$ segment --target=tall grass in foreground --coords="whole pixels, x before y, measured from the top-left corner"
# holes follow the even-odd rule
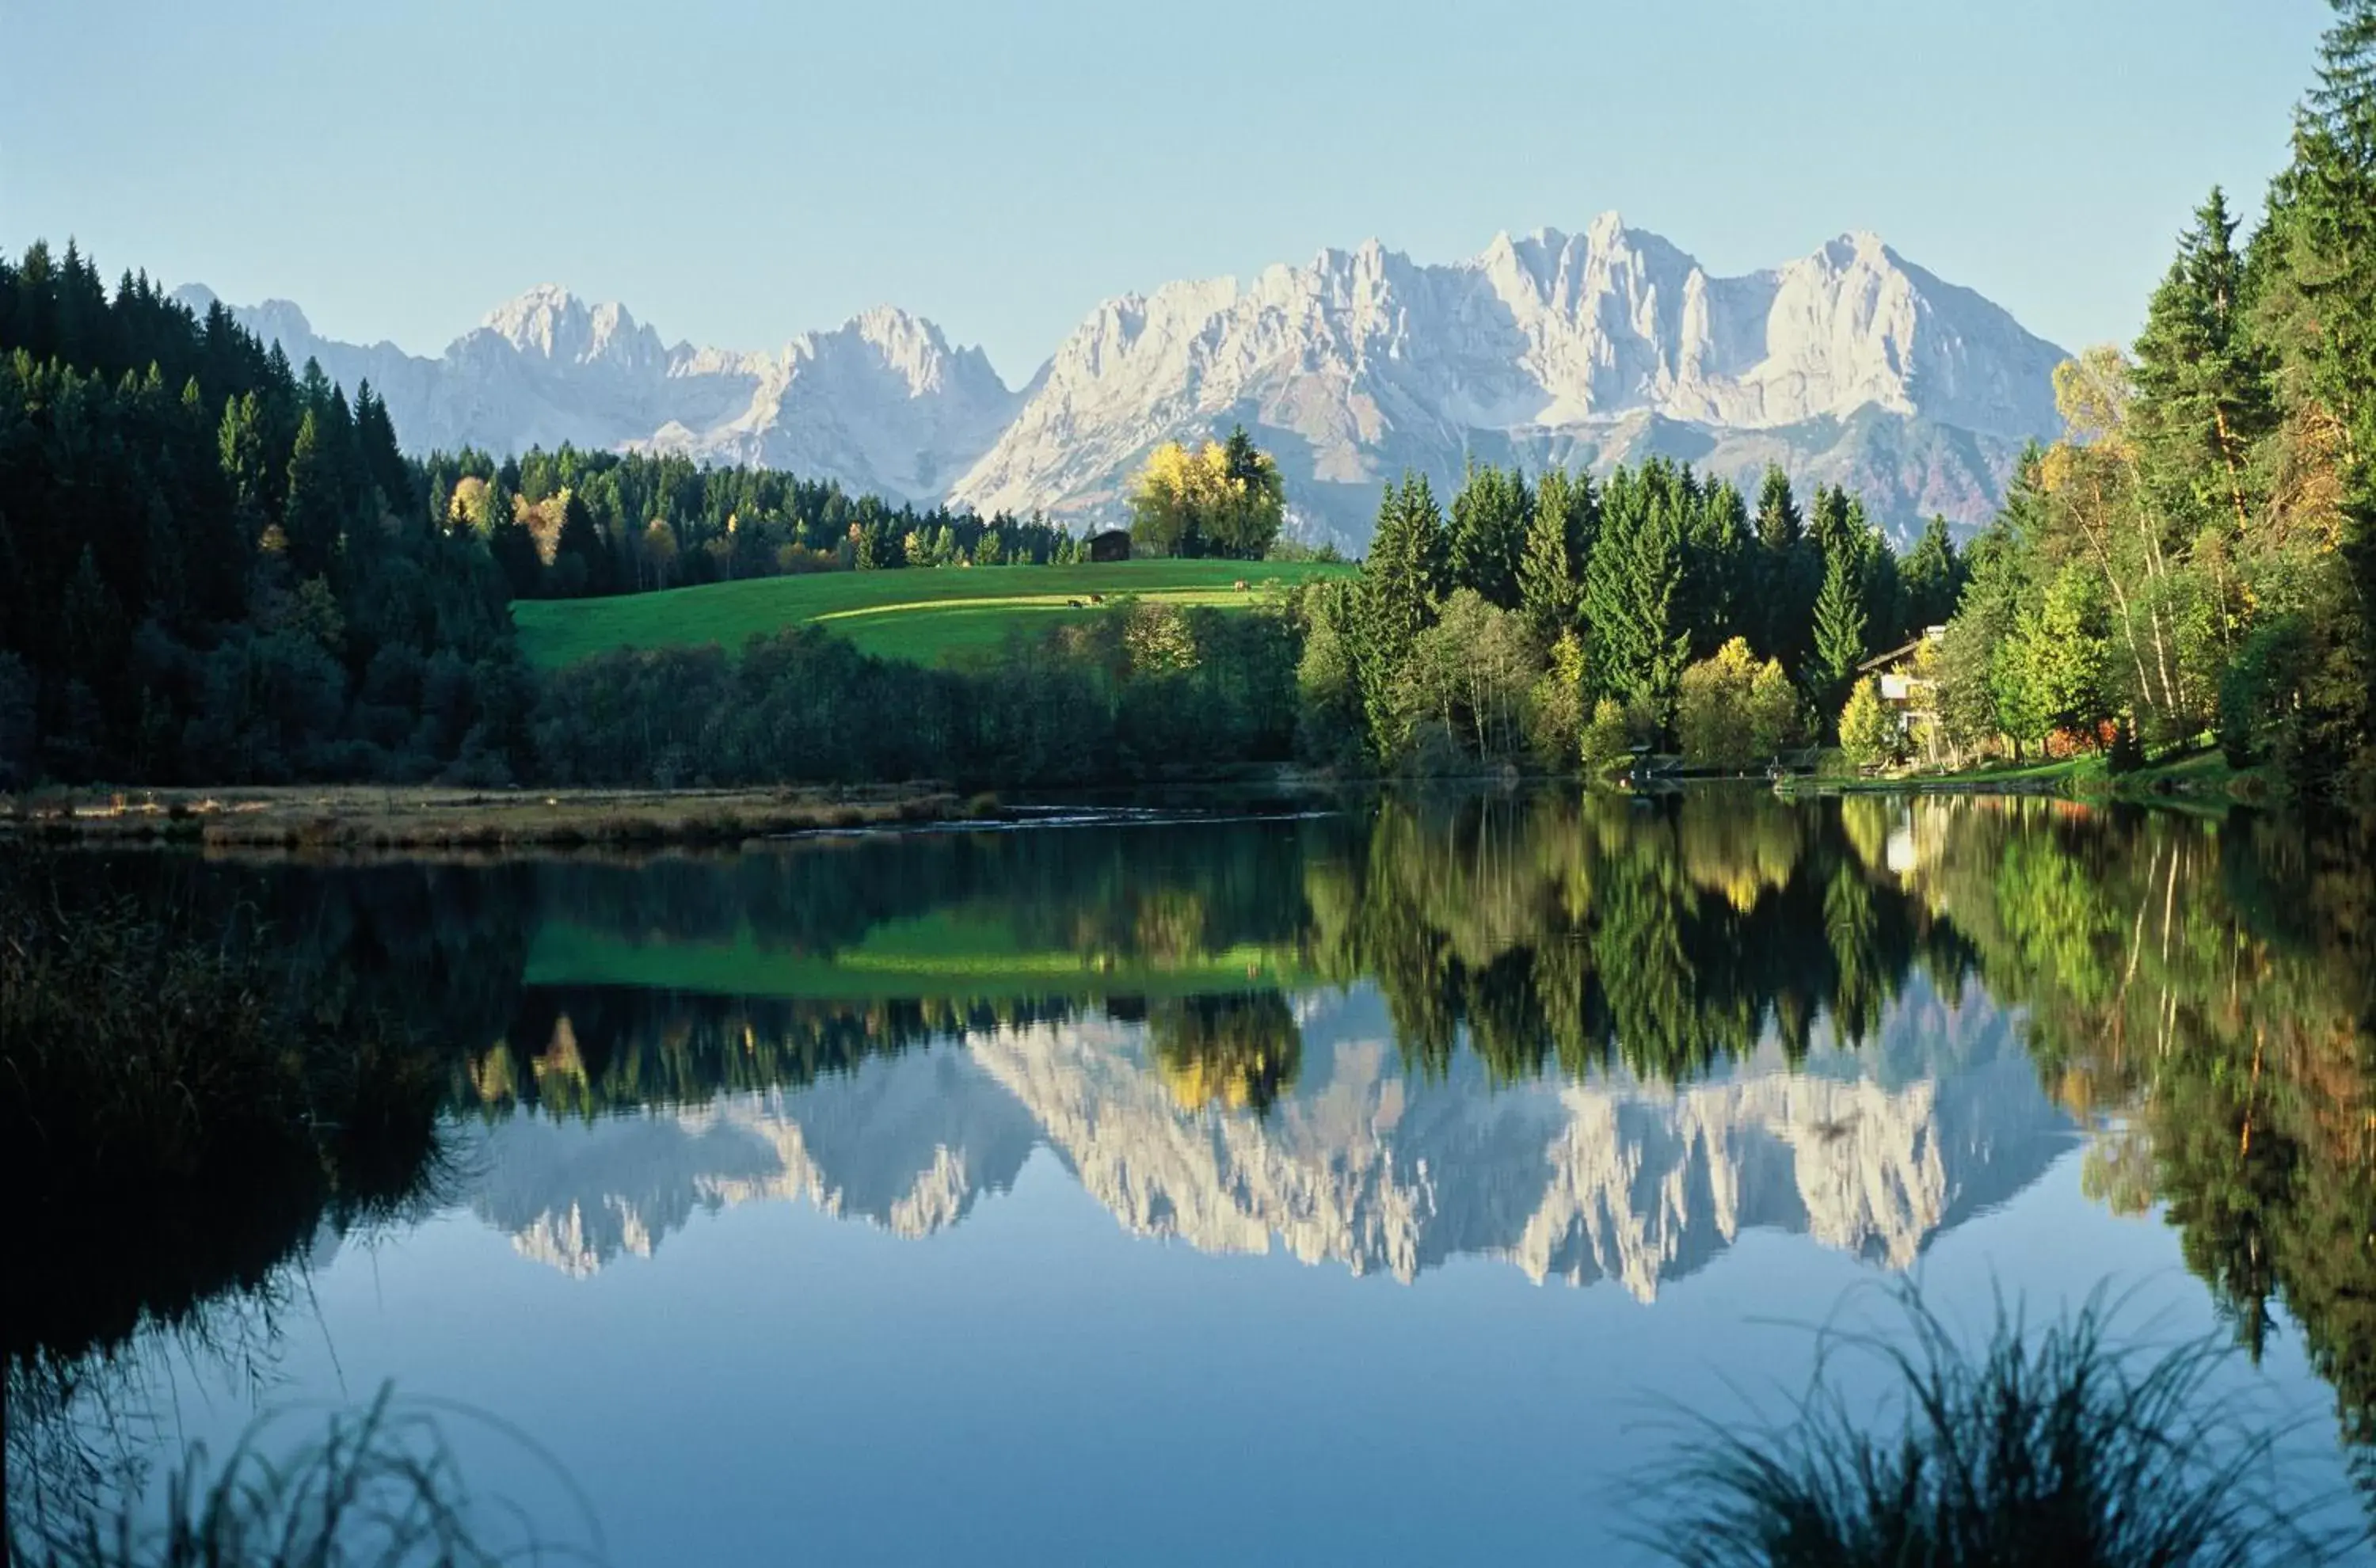
[[[1986,1344],[1964,1345],[1908,1286],[1895,1293],[1911,1334],[1827,1330],[1809,1391],[1793,1402],[1790,1421],[1747,1430],[1702,1417],[1691,1455],[1656,1491],[1647,1543],[1687,1568],[2248,1568],[2337,1563],[2370,1538],[2301,1522],[2325,1502],[2287,1488],[2277,1431],[2215,1413],[2210,1378],[2232,1351],[2216,1338],[2156,1350],[2121,1348],[2111,1336],[2113,1313],[2101,1292],[2037,1333],[2001,1301]],[[1876,1364],[1893,1388],[1861,1408],[1835,1376],[1843,1354]]]
[[[277,1454],[267,1451],[296,1418],[289,1411],[257,1420],[217,1468],[199,1445],[167,1478],[162,1515],[147,1518],[134,1499],[31,1521],[11,1513],[6,1538],[9,1562],[30,1568],[471,1568],[481,1564],[600,1561],[599,1532],[582,1496],[576,1499],[587,1544],[542,1539],[524,1515],[507,1503],[475,1497],[435,1419],[429,1411],[400,1408],[386,1386],[366,1410],[331,1415],[325,1431]]]

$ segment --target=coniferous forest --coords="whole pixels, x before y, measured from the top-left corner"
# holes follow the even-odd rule
[[[1853,495],[1767,472],[1753,496],[1660,457],[1602,476],[1473,467],[1447,505],[1416,474],[1387,486],[1362,571],[1234,613],[1121,600],[1095,622],[1011,644],[995,666],[952,671],[871,659],[811,628],[734,650],[621,652],[540,675],[517,652],[508,602],[628,593],[782,573],[1075,561],[1083,540],[1044,521],[899,507],[774,471],[573,450],[405,457],[382,401],[260,345],[217,303],[201,319],[137,273],[108,288],[89,257],[35,244],[0,277],[0,780],[205,783],[327,779],[737,783],[941,777],[1019,784],[1130,779],[1170,767],[1297,762],[1349,773],[1597,766],[1645,747],[1723,770],[1836,742],[1858,762],[2014,760],[2100,750],[2116,768],[2210,749],[2313,793],[2364,794],[2371,783],[2371,523],[2376,523],[2376,3],[2350,0],[2329,35],[2284,169],[2249,219],[2214,189],[2185,228],[2133,348],[2091,350],[2055,374],[2064,437],[2026,454],[2000,517],[1963,549],[1937,519],[1901,559]],[[1258,554],[1277,546],[1277,469],[1239,434],[1199,454],[1159,449],[1134,497],[1141,545],[1186,553]],[[1933,696],[1911,727],[1884,713],[1860,667],[1896,650]],[[871,721],[887,707],[920,717],[895,738]]]

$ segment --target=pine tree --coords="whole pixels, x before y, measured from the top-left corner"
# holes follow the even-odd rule
[[[1682,494],[1689,512],[1685,541],[1686,574],[1683,613],[1693,659],[1711,658],[1724,644],[1743,632],[1742,619],[1748,612],[1749,588],[1745,564],[1751,551],[1752,535],[1746,506],[1739,492],[1729,482],[1718,481],[1702,487],[1693,484],[1686,467]]]
[[[1848,548],[1852,551],[1863,599],[1867,642],[1882,647],[1895,646],[1900,639],[1906,624],[1897,560],[1885,537],[1870,523],[1859,496],[1847,499],[1844,528]]]
[[[1360,601],[1357,607],[1355,658],[1366,728],[1373,754],[1384,762],[1401,751],[1408,722],[1400,695],[1410,650],[1433,619],[1443,571],[1443,518],[1425,476],[1408,471],[1399,485],[1387,485],[1361,577]]]
[[[1768,465],[1761,485],[1755,522],[1756,540],[1755,564],[1751,574],[1752,641],[1755,649],[1794,670],[1803,667],[1812,635],[1810,617],[1820,572],[1809,569],[1813,561],[1805,538],[1803,519],[1786,472],[1777,465]]]
[[[1867,652],[1864,599],[1856,552],[1845,547],[1829,554],[1824,583],[1814,609],[1812,657],[1804,675],[1809,696],[1819,714],[1835,714]]]
[[[2275,422],[2267,359],[2247,328],[2242,311],[2243,267],[2231,241],[2237,226],[2216,185],[2180,243],[2179,255],[2150,302],[2146,328],[2137,340],[2132,422],[2158,504],[2167,517],[2214,509],[2230,514],[2239,532],[2251,526],[2250,467],[2252,446]]]
[[[611,594],[614,587],[609,546],[582,497],[573,490],[565,497],[555,549],[555,566],[564,573],[570,587],[564,591],[588,598]]]
[[[1965,567],[1943,516],[1934,515],[1914,550],[1906,558],[1901,568],[1901,588],[1909,635],[1935,625],[1943,625],[1954,612],[1965,582]]]
[[[1574,625],[1579,586],[1570,549],[1570,510],[1575,492],[1563,471],[1555,469],[1543,473],[1536,490],[1536,504],[1528,526],[1519,569],[1519,606],[1533,635],[1547,647]]]
[[[536,598],[543,589],[544,570],[533,534],[517,515],[511,492],[500,475],[489,486],[486,499],[489,550],[514,599]]]
[[[1645,704],[1664,724],[1682,667],[1688,662],[1689,636],[1682,621],[1683,538],[1677,470],[1663,459],[1652,458],[1634,475],[1621,468],[1610,480],[1604,494],[1600,536],[1591,558],[1584,588],[1583,614],[1589,630],[1587,673],[1597,695]]]
[[[328,569],[339,544],[344,522],[338,469],[322,413],[308,407],[300,422],[290,462],[281,524],[291,571],[299,578],[324,575]]]
[[[1850,500],[1844,487],[1820,485],[1815,493],[1808,527],[1808,537],[1826,563],[1846,545],[1851,543]]]
[[[1507,609],[1519,604],[1519,568],[1530,526],[1534,502],[1522,475],[1515,470],[1472,463],[1453,505],[1448,544],[1450,588],[1470,588],[1494,605]]]

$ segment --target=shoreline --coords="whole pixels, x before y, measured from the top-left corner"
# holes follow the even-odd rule
[[[299,786],[70,791],[0,802],[0,837],[83,847],[184,847],[229,852],[558,849],[734,845],[770,835],[944,822],[997,813],[995,797],[966,798],[935,783],[850,789],[712,790],[469,790],[426,786]]]

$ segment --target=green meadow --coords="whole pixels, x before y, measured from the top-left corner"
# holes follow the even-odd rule
[[[1227,608],[1253,605],[1268,583],[1295,584],[1351,570],[1335,564],[1180,559],[1063,566],[941,567],[780,576],[601,599],[516,601],[512,607],[522,647],[534,665],[549,669],[612,649],[718,645],[733,651],[751,636],[808,623],[825,624],[871,654],[941,665],[1000,647],[1013,632],[1033,633],[1095,614],[1090,595]]]
[[[730,941],[631,940],[567,921],[545,923],[532,944],[524,979],[535,985],[625,985],[719,994],[806,1000],[939,999],[985,1001],[1009,997],[1171,996],[1292,986],[1312,978],[1294,949],[1247,944],[1169,956],[1026,949],[997,913],[944,912],[883,923],[861,943],[829,955],[771,948],[745,929]]]

